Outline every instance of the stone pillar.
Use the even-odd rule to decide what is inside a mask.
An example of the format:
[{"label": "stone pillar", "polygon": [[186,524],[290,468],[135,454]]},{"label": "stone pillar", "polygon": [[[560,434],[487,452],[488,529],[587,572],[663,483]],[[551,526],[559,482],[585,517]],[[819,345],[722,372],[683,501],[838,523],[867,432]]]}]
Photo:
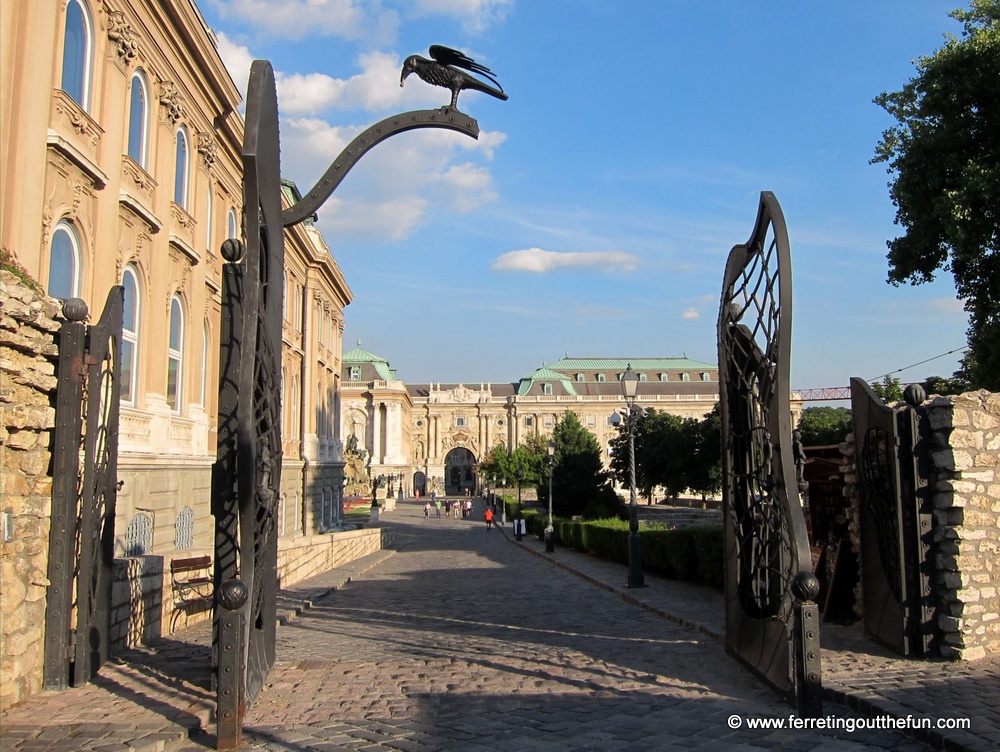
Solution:
[{"label": "stone pillar", "polygon": [[0,270],[0,451],[0,510],[8,540],[0,542],[0,659],[0,710],[41,691],[51,503],[50,451],[51,431],[55,424],[54,404],[56,387],[55,364],[58,307],[54,301],[31,289],[12,273]]}]

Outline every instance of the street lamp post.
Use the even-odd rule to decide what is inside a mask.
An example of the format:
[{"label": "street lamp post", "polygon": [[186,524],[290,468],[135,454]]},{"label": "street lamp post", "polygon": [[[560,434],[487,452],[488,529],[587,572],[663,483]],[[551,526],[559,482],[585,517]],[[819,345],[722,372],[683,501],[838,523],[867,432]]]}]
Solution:
[{"label": "street lamp post", "polygon": [[629,449],[630,490],[628,556],[629,564],[627,587],[632,588],[644,587],[644,578],[642,568],[641,540],[639,532],[636,486],[635,446],[634,437],[635,421],[643,412],[642,408],[636,404],[636,399],[639,376],[629,365],[621,378],[622,391],[627,405],[626,421]]},{"label": "street lamp post", "polygon": [[555,446],[554,441],[550,440],[547,446],[549,470],[548,517],[548,525],[545,531],[545,551],[548,553],[554,553],[554,536],[553,513],[553,475],[555,459]]},{"label": "street lamp post", "polygon": [[522,501],[521,490],[524,473],[522,468],[517,469],[518,493],[518,502],[517,513],[515,521],[515,539],[519,541],[523,540],[522,527],[523,514],[522,513]]},{"label": "street lamp post", "polygon": [[[506,504],[505,497],[500,497],[502,498],[501,509],[501,523],[504,527],[506,524]],[[500,480],[501,488],[506,489],[507,480],[505,476]]]}]

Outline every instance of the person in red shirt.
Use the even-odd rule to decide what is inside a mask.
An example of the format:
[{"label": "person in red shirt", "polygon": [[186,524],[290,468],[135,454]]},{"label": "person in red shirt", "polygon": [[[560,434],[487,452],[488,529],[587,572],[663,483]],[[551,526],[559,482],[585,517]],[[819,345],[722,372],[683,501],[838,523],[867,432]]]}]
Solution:
[{"label": "person in red shirt", "polygon": [[487,508],[484,514],[484,518],[486,522],[486,525],[488,530],[492,528],[493,520],[493,513],[491,509]]}]

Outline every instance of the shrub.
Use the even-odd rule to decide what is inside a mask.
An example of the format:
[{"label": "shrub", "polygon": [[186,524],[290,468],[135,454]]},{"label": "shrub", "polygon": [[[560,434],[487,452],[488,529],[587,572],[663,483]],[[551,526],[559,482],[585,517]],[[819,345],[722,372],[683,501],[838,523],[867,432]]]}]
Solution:
[{"label": "shrub", "polygon": [[[640,530],[643,566],[644,570],[664,577],[700,583],[721,589],[724,585],[723,530],[721,526],[706,525],[680,529],[644,527]],[[554,525],[556,542],[560,545],[624,565],[628,564],[629,525],[627,521],[616,518],[583,521],[555,518]],[[543,538],[548,515],[525,512],[526,523],[530,534]]]}]

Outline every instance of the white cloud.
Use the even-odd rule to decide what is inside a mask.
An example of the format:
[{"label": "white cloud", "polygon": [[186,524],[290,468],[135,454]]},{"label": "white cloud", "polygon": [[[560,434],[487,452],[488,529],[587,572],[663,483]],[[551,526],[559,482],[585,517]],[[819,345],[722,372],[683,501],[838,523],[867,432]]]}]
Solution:
[{"label": "white cloud", "polygon": [[513,0],[415,0],[414,9],[417,16],[441,15],[454,17],[460,21],[467,32],[481,32],[493,24],[502,21],[513,6]]},{"label": "white cloud", "polygon": [[442,174],[438,175],[434,181],[439,189],[439,193],[449,206],[462,213],[469,213],[485,203],[497,199],[497,194],[493,189],[492,176],[486,168],[467,163],[450,167]]},{"label": "white cloud", "polygon": [[374,52],[360,55],[358,61],[362,72],[347,79],[337,79],[323,73],[295,74],[280,73],[276,75],[280,111],[291,114],[316,114],[328,109],[378,111],[403,107],[406,100],[419,99],[426,92],[402,91],[399,86],[401,62],[394,54]]},{"label": "white cloud", "polygon": [[696,320],[701,318],[701,313],[695,308],[688,308],[682,313],[682,318],[686,320]]},{"label": "white cloud", "polygon": [[270,35],[297,40],[310,35],[334,36],[349,40],[365,39],[378,44],[390,44],[395,41],[400,23],[398,12],[379,3],[365,2],[361,0],[212,0],[221,17],[240,20],[266,30]]},{"label": "white cloud", "polygon": [[326,203],[320,213],[322,224],[321,230],[330,245],[339,245],[361,236],[370,241],[398,241],[407,237],[419,223],[426,210],[427,200],[413,195],[380,203],[369,203],[358,201],[344,201],[331,197]]},{"label": "white cloud", "polygon": [[507,252],[495,259],[492,265],[493,269],[499,271],[524,271],[536,273],[544,273],[564,268],[598,268],[602,271],[635,271],[637,259],[634,255],[622,252],[557,252],[547,251],[537,248]]},{"label": "white cloud", "polygon": [[216,36],[217,40],[217,49],[224,64],[235,84],[245,100],[251,63],[255,59],[247,47],[235,43],[223,32],[218,32]]}]

